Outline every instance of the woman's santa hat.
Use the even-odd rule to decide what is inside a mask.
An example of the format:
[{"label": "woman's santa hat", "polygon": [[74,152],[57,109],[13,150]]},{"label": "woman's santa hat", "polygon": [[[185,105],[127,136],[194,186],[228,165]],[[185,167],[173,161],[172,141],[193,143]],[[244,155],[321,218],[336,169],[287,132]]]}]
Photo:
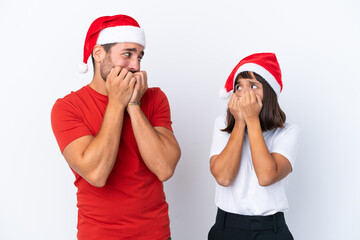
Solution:
[{"label": "woman's santa hat", "polygon": [[143,30],[139,25],[136,20],[129,16],[125,15],[117,15],[113,16],[107,16],[101,17],[93,21],[93,22],[90,26],[86,36],[84,47],[83,63],[79,67],[79,72],[86,73],[88,70],[87,61],[91,54],[95,44],[101,44],[99,45],[114,43],[118,43],[127,42],[136,43],[142,45],[145,49],[145,34]]},{"label": "woman's santa hat", "polygon": [[220,89],[219,96],[225,99],[229,98],[233,92],[234,85],[234,81],[237,75],[242,72],[247,71],[256,73],[266,80],[275,92],[278,97],[283,87],[282,83],[281,72],[280,67],[275,54],[273,53],[256,53],[242,59],[235,67],[230,74],[225,84],[224,88]]}]

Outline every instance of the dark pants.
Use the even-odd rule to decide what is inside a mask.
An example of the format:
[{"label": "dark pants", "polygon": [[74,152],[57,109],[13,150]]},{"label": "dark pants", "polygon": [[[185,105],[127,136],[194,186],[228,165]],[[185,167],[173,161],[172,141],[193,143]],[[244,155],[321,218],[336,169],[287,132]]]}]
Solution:
[{"label": "dark pants", "polygon": [[273,215],[267,216],[248,216],[229,213],[219,209],[218,210],[216,218],[216,222],[210,230],[208,236],[208,240],[292,240],[294,239],[289,230],[286,224],[283,212],[279,212]]}]

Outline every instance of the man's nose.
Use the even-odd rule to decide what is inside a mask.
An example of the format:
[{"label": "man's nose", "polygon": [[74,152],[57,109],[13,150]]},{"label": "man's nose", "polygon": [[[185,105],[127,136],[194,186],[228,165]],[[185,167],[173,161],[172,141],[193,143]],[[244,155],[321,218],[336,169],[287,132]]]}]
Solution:
[{"label": "man's nose", "polygon": [[131,72],[136,72],[140,71],[140,61],[137,59],[132,59],[129,64],[128,66],[128,70],[133,71]]}]

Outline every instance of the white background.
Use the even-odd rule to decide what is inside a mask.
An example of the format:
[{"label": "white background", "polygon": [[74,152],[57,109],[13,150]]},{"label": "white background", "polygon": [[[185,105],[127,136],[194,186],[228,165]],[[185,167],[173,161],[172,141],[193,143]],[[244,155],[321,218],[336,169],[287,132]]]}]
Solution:
[{"label": "white background", "polygon": [[226,102],[218,98],[218,90],[223,86],[228,75],[241,58],[256,52],[271,51],[276,53],[282,69],[284,88],[279,100],[288,120],[300,125],[301,131],[298,159],[290,180],[288,192],[290,209],[286,216],[295,239],[306,240],[358,239],[360,204],[359,118],[360,20],[360,2],[355,0],[323,1],[221,1],[143,1],[20,1],[0,0],[0,81],[1,141],[0,159],[0,240],[17,239],[75,239],[77,218],[76,189],[73,184],[74,176],[61,155],[50,126],[50,110],[56,99],[91,82],[92,71],[84,75],[77,73],[77,66],[82,60],[83,41],[90,23],[99,16],[122,13],[135,17],[146,32],[147,46],[142,68],[147,71],[150,86],[160,86],[170,100],[174,132],[182,148],[182,156],[173,178],[164,184],[170,208],[172,237],[176,240],[207,239],[208,231],[215,220],[216,207],[214,203],[214,180],[210,174],[208,157],[214,121],[217,115],[225,111]]}]

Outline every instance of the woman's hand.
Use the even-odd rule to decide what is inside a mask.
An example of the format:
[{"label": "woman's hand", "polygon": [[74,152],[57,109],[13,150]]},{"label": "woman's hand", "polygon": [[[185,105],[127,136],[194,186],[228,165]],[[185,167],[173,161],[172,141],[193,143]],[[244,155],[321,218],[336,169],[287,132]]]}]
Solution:
[{"label": "woman's hand", "polygon": [[239,101],[242,114],[245,121],[246,122],[248,122],[254,119],[259,119],[259,115],[263,105],[261,97],[258,95],[252,90],[248,90],[240,97],[240,101]]},{"label": "woman's hand", "polygon": [[240,98],[234,93],[233,93],[228,103],[228,106],[231,113],[234,117],[236,122],[242,123],[246,123],[245,122],[242,112],[240,104]]}]

